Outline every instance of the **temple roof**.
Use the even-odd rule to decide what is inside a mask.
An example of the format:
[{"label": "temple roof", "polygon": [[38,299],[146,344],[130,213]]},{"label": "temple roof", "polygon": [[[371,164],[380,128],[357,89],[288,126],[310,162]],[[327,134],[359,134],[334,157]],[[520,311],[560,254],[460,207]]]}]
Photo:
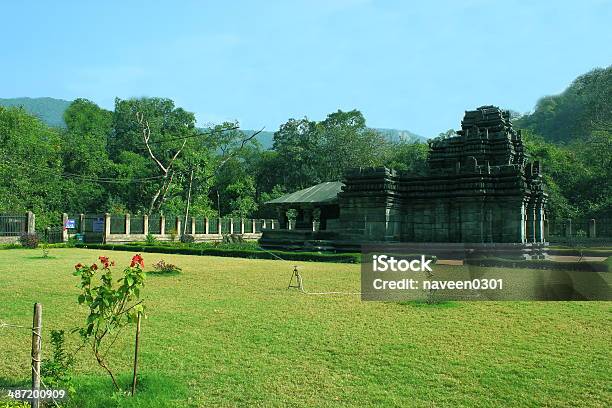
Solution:
[{"label": "temple roof", "polygon": [[344,185],[344,183],[337,181],[335,182],[324,182],[293,193],[288,194],[265,203],[266,204],[306,204],[321,203],[330,204],[337,201],[337,196]]}]

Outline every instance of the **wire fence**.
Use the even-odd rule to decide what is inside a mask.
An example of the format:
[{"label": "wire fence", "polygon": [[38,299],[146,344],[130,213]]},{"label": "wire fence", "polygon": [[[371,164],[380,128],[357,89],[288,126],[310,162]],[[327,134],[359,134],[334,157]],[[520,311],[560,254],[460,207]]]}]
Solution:
[{"label": "wire fence", "polygon": [[[41,374],[42,354],[42,333],[43,335],[42,321],[39,317],[38,321],[35,314],[34,322],[39,321],[38,325],[33,324],[31,326],[9,323],[3,320],[0,320],[0,332],[3,331],[14,330],[18,331],[22,330],[27,333],[32,337],[32,344],[30,369],[32,373],[32,391],[37,389],[48,390],[52,390],[52,388],[47,386]],[[39,396],[34,396],[30,399],[32,407],[39,407],[44,404],[40,404]],[[46,394],[56,408],[61,407],[57,400],[53,397],[53,393],[46,393]],[[15,332],[9,335],[15,336]],[[36,395],[34,391],[32,395]],[[35,344],[37,344],[36,349]]]},{"label": "wire fence", "polygon": [[150,216],[148,220],[148,232],[151,234],[160,234],[161,232],[161,217],[157,215],[153,215],[155,216]]},{"label": "wire fence", "polygon": [[144,216],[138,215],[132,215],[130,218],[130,233],[133,234],[143,234],[144,232],[144,220],[145,220]]},{"label": "wire fence", "polygon": [[113,234],[125,234],[126,232],[126,217],[121,215],[112,215],[110,218],[110,233]]}]

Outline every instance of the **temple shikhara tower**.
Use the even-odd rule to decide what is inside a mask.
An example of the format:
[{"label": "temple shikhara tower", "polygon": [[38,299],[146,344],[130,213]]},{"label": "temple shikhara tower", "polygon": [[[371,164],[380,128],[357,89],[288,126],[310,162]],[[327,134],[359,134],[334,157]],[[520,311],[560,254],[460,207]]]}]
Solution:
[{"label": "temple shikhara tower", "polygon": [[361,235],[369,240],[420,242],[524,243],[544,241],[543,226],[546,195],[542,189],[540,162],[529,163],[525,154],[520,132],[513,130],[508,113],[492,106],[483,106],[474,111],[467,111],[456,135],[431,141],[427,175],[419,176],[384,168],[357,169],[347,174],[343,191],[339,194],[340,222],[343,232],[356,238]]},{"label": "temple shikhara tower", "polygon": [[[530,162],[525,153],[520,131],[513,130],[509,113],[493,106],[482,106],[473,111],[466,111],[459,131],[454,135],[429,141],[430,148],[426,173],[418,175],[386,168],[367,168],[353,169],[346,173],[342,188],[337,195],[338,219],[326,224],[334,226],[326,231],[316,231],[302,237],[316,247],[315,241],[328,240],[330,246],[340,248],[350,243],[385,242],[499,244],[540,247],[544,242],[544,209],[547,197],[542,188],[541,166],[539,162]],[[264,234],[264,243],[275,234]]]}]

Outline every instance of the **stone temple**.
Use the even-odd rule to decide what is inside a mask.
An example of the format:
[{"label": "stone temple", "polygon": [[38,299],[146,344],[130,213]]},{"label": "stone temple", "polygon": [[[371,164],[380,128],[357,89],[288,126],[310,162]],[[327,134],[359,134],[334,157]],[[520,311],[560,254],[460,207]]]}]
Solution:
[{"label": "stone temple", "polygon": [[[269,248],[297,246],[347,250],[359,244],[377,242],[440,243],[461,243],[482,248],[496,243],[498,247],[530,249],[540,248],[545,244],[544,229],[545,207],[547,196],[543,190],[540,162],[529,162],[525,153],[520,131],[513,130],[509,113],[493,106],[483,106],[473,111],[466,111],[459,130],[452,136],[430,140],[426,174],[418,175],[386,168],[362,168],[349,170],[333,204],[338,206],[337,211],[327,212],[336,214],[338,220],[326,220],[325,225],[332,225],[334,229],[320,230],[316,228],[287,230],[265,231],[261,243]],[[283,197],[269,204],[278,206],[283,226],[282,212],[289,207],[298,209],[302,222],[310,217],[305,213],[316,207],[316,203],[295,203],[291,206],[283,205]],[[329,207],[331,201],[327,198],[325,205]]]}]

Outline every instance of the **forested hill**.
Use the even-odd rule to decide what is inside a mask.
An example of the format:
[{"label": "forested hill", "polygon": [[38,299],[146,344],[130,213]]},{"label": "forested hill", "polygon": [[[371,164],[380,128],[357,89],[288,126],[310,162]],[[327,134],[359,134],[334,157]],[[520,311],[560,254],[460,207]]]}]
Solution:
[{"label": "forested hill", "polygon": [[[0,106],[22,106],[26,111],[42,120],[46,124],[53,127],[65,127],[63,116],[71,101],[46,97],[40,98],[16,98],[4,99],[0,98]],[[387,129],[375,129],[384,136],[387,140],[397,142],[397,141],[412,142],[418,141],[422,142],[428,139],[407,130]],[[274,131],[266,130],[260,133],[257,138],[264,148],[268,149],[272,148]],[[248,135],[254,134],[255,130],[243,130],[243,132]]]},{"label": "forested hill", "polygon": [[542,97],[538,102],[533,113],[523,116],[515,121],[516,127],[528,129],[541,136],[546,140],[556,143],[567,143],[578,140],[583,140],[593,132],[600,131],[609,131],[612,127],[612,66],[602,69],[595,69],[575,79],[565,91],[558,95]]},{"label": "forested hill", "polygon": [[46,124],[53,127],[65,127],[63,116],[65,111],[71,103],[71,101],[46,97],[35,98],[24,97],[20,98],[16,98],[4,99],[0,98],[0,106],[22,106],[26,111],[42,120]]}]

